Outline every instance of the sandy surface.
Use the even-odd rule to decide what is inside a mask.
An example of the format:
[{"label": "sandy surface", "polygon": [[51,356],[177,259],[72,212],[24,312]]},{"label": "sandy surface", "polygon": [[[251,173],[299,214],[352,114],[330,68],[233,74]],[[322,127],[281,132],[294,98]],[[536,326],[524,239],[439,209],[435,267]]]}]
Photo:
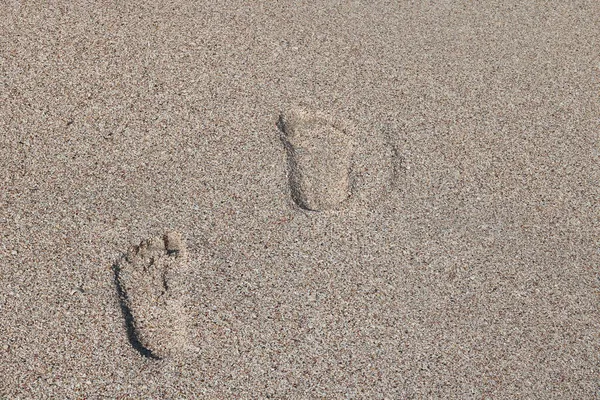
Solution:
[{"label": "sandy surface", "polygon": [[[461,398],[593,399],[600,394],[600,335],[599,290],[600,242],[600,3],[596,1],[534,2],[364,1],[342,2],[243,1],[105,2],[52,1],[48,3],[7,0],[0,5],[0,398],[21,398]],[[130,247],[173,230],[185,237],[189,274],[177,290],[188,295],[189,343],[199,351],[157,359],[144,356],[129,340],[113,268]],[[301,209],[291,196],[289,161],[278,124],[281,114],[298,107],[353,125],[354,134],[348,181],[339,181],[324,211]],[[329,165],[329,179],[348,169]],[[313,144],[325,158],[336,154]],[[343,194],[348,186],[354,191],[346,202]]]}]

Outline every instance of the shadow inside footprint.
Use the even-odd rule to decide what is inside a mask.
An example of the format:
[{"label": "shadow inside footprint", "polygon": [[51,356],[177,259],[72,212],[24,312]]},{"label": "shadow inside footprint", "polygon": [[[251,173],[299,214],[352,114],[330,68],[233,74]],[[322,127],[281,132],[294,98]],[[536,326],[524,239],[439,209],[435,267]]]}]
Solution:
[{"label": "shadow inside footprint", "polygon": [[[115,262],[112,266],[113,273],[113,277],[120,307],[125,323],[128,339],[132,347],[144,357],[157,360],[162,359],[151,352],[148,348],[144,347],[137,336],[132,312],[127,305],[127,295],[124,289],[120,284],[120,270],[119,262]],[[125,255],[121,257],[124,259]]]}]

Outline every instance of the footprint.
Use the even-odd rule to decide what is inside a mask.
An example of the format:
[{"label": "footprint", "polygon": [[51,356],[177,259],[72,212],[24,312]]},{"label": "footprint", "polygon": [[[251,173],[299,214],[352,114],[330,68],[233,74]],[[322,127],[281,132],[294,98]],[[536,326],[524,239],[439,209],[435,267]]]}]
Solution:
[{"label": "footprint", "polygon": [[292,197],[295,203],[303,209],[317,211],[336,208],[350,197],[350,183],[349,179],[350,157],[353,146],[351,139],[345,133],[324,118],[317,115],[296,110],[292,112],[281,114],[279,124],[282,133],[282,138],[288,154],[289,172],[289,183]]},{"label": "footprint", "polygon": [[134,348],[144,356],[155,359],[169,358],[184,355],[194,349],[189,343],[188,329],[190,325],[188,314],[185,309],[186,296],[185,289],[185,273],[187,269],[187,252],[184,241],[178,232],[168,232],[162,237],[153,237],[130,249],[125,257],[114,265],[115,280],[130,342]]},{"label": "footprint", "polygon": [[359,134],[351,123],[333,119],[322,113],[296,109],[280,114],[278,125],[288,158],[288,179],[292,199],[302,209],[316,211],[338,209],[356,205],[360,203],[371,207],[381,195],[388,188],[393,177],[393,169],[391,164],[392,152],[381,136],[370,134]]}]

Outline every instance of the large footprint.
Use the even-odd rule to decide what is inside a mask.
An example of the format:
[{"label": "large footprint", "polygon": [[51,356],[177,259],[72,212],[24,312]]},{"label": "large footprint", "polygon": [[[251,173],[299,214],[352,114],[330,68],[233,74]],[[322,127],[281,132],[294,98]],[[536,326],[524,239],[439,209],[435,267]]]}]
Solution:
[{"label": "large footprint", "polygon": [[153,237],[130,249],[125,257],[115,264],[115,277],[119,296],[131,344],[144,356],[157,359],[176,357],[183,355],[194,349],[189,343],[188,331],[189,327],[189,319],[185,307],[186,298],[184,276],[187,266],[187,252],[184,241],[178,232],[168,232],[162,237]]},{"label": "large footprint", "polygon": [[361,135],[350,123],[336,120],[320,112],[311,112],[300,109],[294,109],[280,114],[278,125],[288,158],[288,179],[292,199],[302,209],[314,211],[337,209],[360,203],[370,207],[389,186],[392,178],[392,150],[382,137],[370,133]]}]

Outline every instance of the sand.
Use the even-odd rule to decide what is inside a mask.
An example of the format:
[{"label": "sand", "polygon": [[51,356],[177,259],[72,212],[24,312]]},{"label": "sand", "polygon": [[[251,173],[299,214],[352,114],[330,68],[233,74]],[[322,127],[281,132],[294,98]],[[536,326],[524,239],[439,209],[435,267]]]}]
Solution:
[{"label": "sand", "polygon": [[[0,6],[0,398],[264,398],[439,399],[495,398],[590,399],[599,397],[600,333],[599,291],[600,239],[600,2],[501,2],[265,2],[25,2],[10,0]],[[183,242],[133,262],[141,276],[120,287],[116,269],[132,247],[177,231]],[[293,160],[282,136],[281,116],[292,115],[303,109],[311,123],[300,123],[302,155]],[[163,280],[160,270],[186,273]]]}]

